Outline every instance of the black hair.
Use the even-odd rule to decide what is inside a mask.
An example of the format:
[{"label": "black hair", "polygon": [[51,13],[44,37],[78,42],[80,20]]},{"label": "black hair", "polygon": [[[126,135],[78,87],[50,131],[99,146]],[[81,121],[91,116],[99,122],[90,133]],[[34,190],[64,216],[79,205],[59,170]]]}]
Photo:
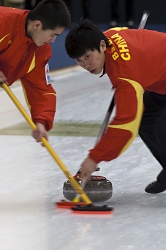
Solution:
[{"label": "black hair", "polygon": [[41,21],[43,30],[51,29],[52,30],[56,28],[57,27],[61,27],[68,28],[66,27],[70,26],[71,20],[71,16],[69,11],[67,7],[63,1],[61,0],[42,0],[34,9],[29,12],[27,17],[27,21],[30,20],[32,21],[37,20]]},{"label": "black hair", "polygon": [[65,41],[65,45],[66,51],[69,57],[75,59],[80,57],[85,54],[88,50],[94,51],[96,48],[100,53],[100,44],[101,40],[104,40],[106,44],[106,47],[109,47],[108,39],[107,38],[103,33],[94,23],[87,19],[81,19],[80,22],[79,26],[76,26],[72,27],[66,37]]}]

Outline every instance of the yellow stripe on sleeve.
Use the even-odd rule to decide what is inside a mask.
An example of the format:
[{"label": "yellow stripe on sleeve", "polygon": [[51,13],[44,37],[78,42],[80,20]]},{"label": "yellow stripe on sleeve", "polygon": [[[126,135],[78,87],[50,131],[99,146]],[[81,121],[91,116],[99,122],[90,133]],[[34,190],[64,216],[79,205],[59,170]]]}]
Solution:
[{"label": "yellow stripe on sleeve", "polygon": [[140,123],[142,115],[143,109],[143,96],[144,90],[141,85],[137,82],[132,80],[123,78],[119,78],[119,79],[124,80],[130,83],[131,83],[134,88],[136,92],[137,101],[138,105],[136,116],[134,120],[128,123],[119,125],[108,125],[108,127],[113,128],[125,129],[126,130],[131,131],[132,135],[132,136],[125,146],[123,148],[120,153],[121,154],[126,150],[133,141],[135,138],[138,132],[138,130]]},{"label": "yellow stripe on sleeve", "polygon": [[31,105],[29,103],[27,96],[26,91],[23,84],[22,85],[22,81],[21,83],[22,87],[25,101],[27,105],[29,110],[31,110]]},{"label": "yellow stripe on sleeve", "polygon": [[4,36],[4,37],[0,39],[0,43],[8,36],[10,35],[10,33]]},{"label": "yellow stripe on sleeve", "polygon": [[35,60],[36,58],[35,53],[34,51],[34,56],[33,57],[29,68],[27,72],[28,73],[35,68]]},{"label": "yellow stripe on sleeve", "polygon": [[56,94],[54,93],[45,93],[42,95],[52,95],[56,96]]}]

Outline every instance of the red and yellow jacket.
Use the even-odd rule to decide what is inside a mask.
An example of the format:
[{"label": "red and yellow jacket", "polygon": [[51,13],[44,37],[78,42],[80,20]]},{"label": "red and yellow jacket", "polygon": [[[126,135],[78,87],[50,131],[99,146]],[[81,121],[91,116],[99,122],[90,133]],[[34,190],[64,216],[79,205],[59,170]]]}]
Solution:
[{"label": "red and yellow jacket", "polygon": [[29,11],[25,10],[16,9],[8,7],[0,7],[0,71],[2,71],[6,77],[9,85],[13,84],[17,79],[21,80],[23,87],[28,103],[33,121],[36,122],[40,122],[45,125],[46,129],[49,130],[52,128],[56,107],[56,94],[50,83],[48,65],[48,61],[52,54],[51,48],[49,44],[46,44],[40,47],[36,46],[34,42],[30,38],[26,37],[25,32],[25,24],[27,15]]},{"label": "red and yellow jacket", "polygon": [[137,135],[143,112],[143,94],[145,90],[162,94],[166,94],[166,34],[155,31],[146,30],[122,29],[117,30],[111,29],[103,33],[109,40],[110,46],[106,51],[105,68],[104,73],[108,75],[115,91],[116,114],[110,124],[109,124],[105,134],[98,144],[94,148],[90,150],[89,156],[96,162],[98,163],[102,161],[109,161],[117,157],[127,149]]}]

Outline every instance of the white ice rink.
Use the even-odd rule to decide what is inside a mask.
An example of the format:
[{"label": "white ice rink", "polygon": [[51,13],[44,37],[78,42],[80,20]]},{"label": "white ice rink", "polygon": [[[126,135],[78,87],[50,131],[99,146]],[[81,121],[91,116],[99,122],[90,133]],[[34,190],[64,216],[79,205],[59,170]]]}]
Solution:
[{"label": "white ice rink", "polygon": [[[55,207],[55,203],[63,198],[63,184],[66,179],[62,171],[55,162],[45,148],[36,143],[31,136],[6,136],[0,136],[0,199],[0,250],[102,250],[166,250],[166,192],[156,195],[151,195],[144,192],[144,189],[147,184],[155,179],[161,168],[141,141],[138,136],[128,150],[117,159],[111,162],[98,164],[101,169],[98,174],[103,175],[113,183],[113,194],[112,198],[101,205],[106,204],[115,208],[112,216],[96,216],[74,215],[70,210],[58,209]],[[62,76],[54,76],[54,86],[57,91],[58,99],[56,120],[70,121],[102,121],[106,112],[111,96],[111,86],[105,77],[101,79],[91,75],[81,70],[77,70]],[[53,136],[49,138],[50,143],[72,174],[75,174],[88,151],[94,144],[96,138],[90,137],[61,137]]]}]

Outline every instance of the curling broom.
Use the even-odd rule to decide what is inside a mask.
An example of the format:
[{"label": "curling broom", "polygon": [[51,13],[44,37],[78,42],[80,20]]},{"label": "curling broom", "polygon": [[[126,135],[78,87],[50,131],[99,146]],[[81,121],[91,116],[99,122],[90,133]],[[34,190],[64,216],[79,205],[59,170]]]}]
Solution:
[{"label": "curling broom", "polygon": [[[59,157],[53,149],[47,140],[43,137],[41,139],[42,144],[46,147],[46,148],[58,165],[64,173],[70,182],[72,186],[75,190],[80,195],[86,206],[84,207],[88,207],[88,209],[92,208],[92,212],[94,210],[96,210],[101,213],[107,213],[105,214],[112,213],[113,208],[112,207],[102,206],[97,206],[95,207],[91,200],[89,198],[75,179],[68,170],[67,168]],[[36,128],[36,126],[23,107],[11,90],[7,85],[6,83],[1,83],[2,88],[3,88],[14,103],[25,119],[33,130],[37,129]]]}]

